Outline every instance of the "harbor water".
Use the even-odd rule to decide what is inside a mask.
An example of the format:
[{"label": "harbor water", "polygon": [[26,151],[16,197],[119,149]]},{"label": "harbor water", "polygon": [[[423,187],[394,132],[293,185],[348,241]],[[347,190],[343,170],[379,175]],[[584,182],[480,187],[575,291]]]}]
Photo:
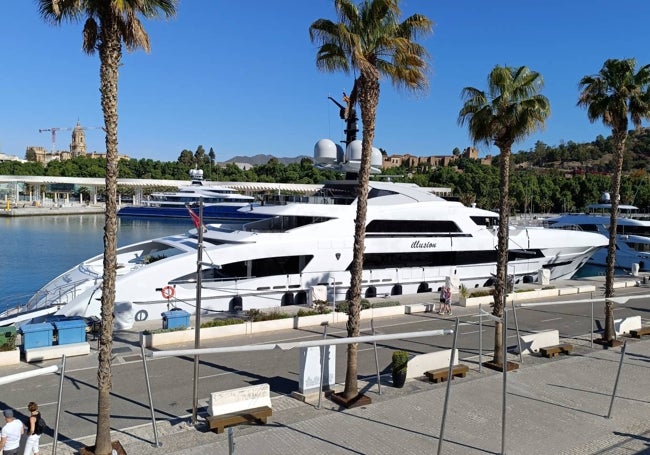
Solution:
[{"label": "harbor water", "polygon": [[[103,253],[104,216],[99,214],[39,216],[0,218],[0,311],[23,304],[37,291],[51,280],[84,260]],[[187,220],[154,220],[118,218],[118,247],[155,237],[186,232],[194,227],[189,215]]]}]

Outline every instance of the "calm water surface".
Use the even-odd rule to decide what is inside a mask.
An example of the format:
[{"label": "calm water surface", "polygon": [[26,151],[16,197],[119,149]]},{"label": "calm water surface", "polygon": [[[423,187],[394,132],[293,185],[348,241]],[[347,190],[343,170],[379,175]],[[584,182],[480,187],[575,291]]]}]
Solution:
[{"label": "calm water surface", "polygon": [[[103,252],[104,215],[85,215],[47,216],[6,218],[0,218],[0,311],[10,305],[25,303],[30,296],[52,279],[86,259]],[[118,246],[124,245],[156,237],[184,232],[194,227],[188,216],[188,220],[161,220],[118,219]]]}]

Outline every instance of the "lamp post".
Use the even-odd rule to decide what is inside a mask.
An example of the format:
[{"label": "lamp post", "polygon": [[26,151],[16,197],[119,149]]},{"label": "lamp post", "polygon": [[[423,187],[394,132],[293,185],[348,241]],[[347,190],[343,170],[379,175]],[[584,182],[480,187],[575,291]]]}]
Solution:
[{"label": "lamp post", "polygon": [[[197,270],[196,293],[195,322],[195,349],[200,349],[201,306],[202,269],[203,228],[203,198],[199,197],[199,225],[197,228]],[[198,390],[199,362],[199,356],[197,353],[194,357],[193,397],[192,418],[192,424],[197,425]]]}]

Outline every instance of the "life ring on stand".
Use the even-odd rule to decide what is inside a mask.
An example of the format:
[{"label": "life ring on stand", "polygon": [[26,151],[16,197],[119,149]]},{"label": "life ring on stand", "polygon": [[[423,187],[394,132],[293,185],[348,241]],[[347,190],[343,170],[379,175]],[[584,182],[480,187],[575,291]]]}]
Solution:
[{"label": "life ring on stand", "polygon": [[163,298],[170,299],[174,297],[175,293],[175,289],[171,286],[166,286],[161,289],[161,293],[163,297]]}]

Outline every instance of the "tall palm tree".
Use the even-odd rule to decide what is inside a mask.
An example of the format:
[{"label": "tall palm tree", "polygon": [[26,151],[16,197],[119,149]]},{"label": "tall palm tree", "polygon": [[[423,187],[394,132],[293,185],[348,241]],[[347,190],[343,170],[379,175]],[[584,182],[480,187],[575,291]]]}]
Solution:
[{"label": "tall palm tree", "polygon": [[[544,84],[540,74],[530,70],[524,66],[518,68],[496,65],[488,76],[488,88],[487,92],[471,87],[466,87],[462,90],[463,106],[459,114],[458,123],[462,125],[467,122],[470,136],[474,142],[493,143],[500,151],[500,181],[497,262],[493,315],[499,318],[503,317],[505,304],[508,254],[508,233],[510,206],[509,191],[510,158],[512,145],[543,126],[550,113],[550,105],[548,99],[539,93]],[[494,355],[493,363],[505,368],[502,347],[503,324],[499,322],[495,324]]]},{"label": "tall palm tree", "polygon": [[[345,73],[358,72],[350,98],[349,107],[359,102],[363,127],[362,156],[358,178],[359,186],[355,224],[355,236],[351,274],[349,315],[347,325],[347,336],[354,337],[359,336],[359,318],[364,245],[370,163],[375,129],[375,121],[380,89],[380,76],[387,76],[396,87],[417,91],[425,89],[429,84],[425,75],[428,55],[426,49],[413,41],[421,34],[429,34],[432,30],[432,22],[423,15],[413,14],[400,23],[399,0],[366,0],[357,5],[352,0],[334,0],[334,5],[339,22],[323,19],[317,20],[310,25],[310,39],[319,45],[316,60],[317,68],[331,72],[339,70]],[[348,346],[346,378],[343,395],[347,400],[358,396],[357,371],[357,345],[352,344]]]},{"label": "tall palm tree", "polygon": [[586,108],[588,117],[592,123],[602,118],[603,124],[611,128],[614,146],[614,155],[613,172],[610,184],[611,206],[608,252],[606,264],[605,303],[605,329],[602,340],[611,345],[615,337],[613,317],[613,302],[608,299],[614,296],[613,284],[615,264],[617,221],[622,169],[625,146],[628,133],[628,115],[637,130],[641,128],[642,120],[650,118],[650,65],[643,66],[635,73],[636,59],[608,59],[597,75],[583,77],[579,84],[581,91],[577,105]]},{"label": "tall palm tree", "polygon": [[141,48],[148,52],[150,48],[149,38],[139,18],[172,17],[176,10],[176,0],[39,0],[39,12],[45,21],[57,25],[65,21],[76,22],[84,21],[82,50],[90,56],[98,51],[100,62],[100,92],[104,123],[106,154],[104,251],[101,311],[102,326],[99,344],[98,369],[98,410],[95,454],[111,454],[110,419],[111,361],[113,332],[116,271],[117,197],[118,157],[117,136],[118,114],[117,108],[118,90],[118,72],[121,62],[123,45],[130,51]]}]

